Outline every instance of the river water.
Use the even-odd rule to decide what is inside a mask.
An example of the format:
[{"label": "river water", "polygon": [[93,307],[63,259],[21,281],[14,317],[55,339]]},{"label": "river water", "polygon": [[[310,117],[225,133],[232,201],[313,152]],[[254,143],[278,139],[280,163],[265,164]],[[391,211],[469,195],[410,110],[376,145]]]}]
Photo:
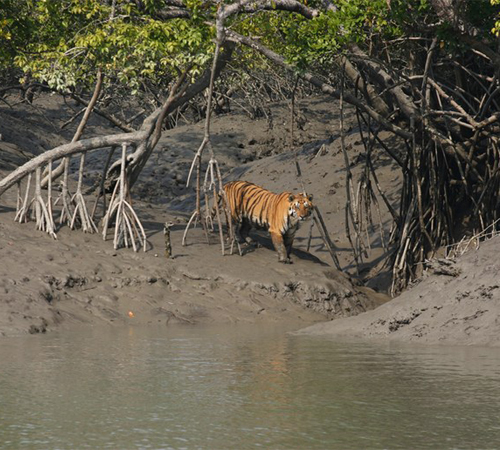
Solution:
[{"label": "river water", "polygon": [[0,340],[0,449],[7,449],[248,449],[395,449],[426,448],[445,449],[500,448],[500,349],[431,347],[339,342],[331,339],[286,335],[286,330],[270,326],[170,326],[158,328],[92,329]]}]

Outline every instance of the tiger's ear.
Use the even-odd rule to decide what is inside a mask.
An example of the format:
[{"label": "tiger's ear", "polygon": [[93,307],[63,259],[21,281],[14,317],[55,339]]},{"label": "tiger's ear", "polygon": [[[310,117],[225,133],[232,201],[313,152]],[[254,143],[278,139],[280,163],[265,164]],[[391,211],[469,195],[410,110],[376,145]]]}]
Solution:
[{"label": "tiger's ear", "polygon": [[310,202],[314,201],[313,200],[313,195],[311,194],[310,193],[307,197]]},{"label": "tiger's ear", "polygon": [[288,200],[289,202],[293,202],[295,200],[295,196],[292,194],[290,194]]}]

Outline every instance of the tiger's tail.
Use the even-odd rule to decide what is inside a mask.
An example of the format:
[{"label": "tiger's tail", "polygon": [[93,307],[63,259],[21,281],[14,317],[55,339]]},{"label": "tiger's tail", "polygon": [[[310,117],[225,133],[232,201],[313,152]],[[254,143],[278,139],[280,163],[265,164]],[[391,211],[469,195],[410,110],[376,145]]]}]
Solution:
[{"label": "tiger's tail", "polygon": [[210,217],[213,219],[214,219],[217,213],[217,208],[218,206],[219,210],[222,208],[223,204],[223,199],[222,194],[221,196],[217,191],[213,200]]}]

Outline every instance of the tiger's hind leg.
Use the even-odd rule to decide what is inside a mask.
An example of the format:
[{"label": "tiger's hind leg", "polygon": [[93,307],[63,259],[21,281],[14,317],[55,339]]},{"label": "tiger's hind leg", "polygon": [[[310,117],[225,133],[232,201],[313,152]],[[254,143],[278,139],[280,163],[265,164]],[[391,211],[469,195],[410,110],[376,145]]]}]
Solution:
[{"label": "tiger's hind leg", "polygon": [[252,228],[252,224],[249,220],[244,218],[243,220],[242,218],[241,224],[239,229],[239,233],[241,240],[240,242],[244,242],[248,244],[249,245],[254,245],[257,247],[261,246],[249,236],[249,233]]}]

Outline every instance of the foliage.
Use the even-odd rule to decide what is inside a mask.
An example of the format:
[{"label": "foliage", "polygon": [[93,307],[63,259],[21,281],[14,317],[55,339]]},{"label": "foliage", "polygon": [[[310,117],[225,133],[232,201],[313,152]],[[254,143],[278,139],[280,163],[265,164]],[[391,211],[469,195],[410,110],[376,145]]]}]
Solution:
[{"label": "foliage", "polygon": [[16,54],[17,50],[30,41],[31,36],[31,32],[35,27],[26,2],[15,0],[0,0],[0,67],[12,67],[13,59]]},{"label": "foliage", "polygon": [[[194,65],[193,77],[207,64],[213,53],[213,25],[217,9],[215,3],[192,0],[185,0],[183,10],[189,13],[181,18],[166,20],[159,14],[165,7],[165,2],[160,0],[131,1],[127,0],[0,0],[0,68],[15,66],[32,77],[48,83],[50,87],[61,90],[93,84],[96,68],[100,68],[108,77],[134,93],[145,82],[155,85],[177,74],[179,70],[189,65]],[[312,65],[329,68],[348,43],[368,44],[375,39],[386,41],[412,34],[421,34],[428,24],[439,24],[428,0],[337,0],[333,9],[326,11],[321,0],[303,1],[308,7],[317,9],[320,13],[311,19],[284,11],[263,10],[255,13],[233,15],[226,25],[243,35],[259,37],[263,43],[301,70]],[[500,22],[497,14],[500,0],[471,0],[464,3],[463,14],[467,16],[467,21],[480,29],[500,34]],[[442,44],[454,45],[454,37],[446,21],[436,27]],[[260,64],[251,51],[243,51],[238,64],[251,70]]]},{"label": "foliage", "polygon": [[282,11],[264,11],[249,16],[242,19],[238,17],[233,24],[227,24],[240,33],[246,35],[260,36],[264,44],[285,57],[288,62],[300,68],[308,68],[311,64],[330,65],[337,58],[342,48],[346,43],[364,41],[369,33],[379,32],[391,35],[396,29],[388,24],[388,16],[390,11],[385,0],[342,0],[335,3],[338,9],[329,11],[320,10],[321,4],[317,2],[305,3],[311,7],[318,7],[319,13],[316,17],[309,19]]},{"label": "foliage", "polygon": [[[111,2],[99,0],[0,0],[0,39],[8,44],[0,48],[0,65],[8,66],[13,64],[35,78],[45,82],[51,87],[60,90],[93,84],[96,67],[102,69],[107,76],[135,93],[144,81],[156,84],[175,75],[179,69],[191,64],[195,66],[194,75],[212,58],[214,30],[207,22],[215,22],[215,5],[198,0],[187,0],[184,5],[189,17],[167,20],[160,19],[158,12],[165,7],[165,2],[157,0],[134,2],[127,0],[116,0],[114,9]],[[299,15],[281,11],[266,11],[232,17],[226,25],[245,35],[262,37],[262,42],[299,68],[306,68],[312,64],[330,66],[346,43],[367,41],[374,34],[381,34],[386,37],[402,35],[400,19],[408,16],[393,14],[406,2],[396,1],[390,9],[386,0],[339,0],[335,11],[321,11],[321,3],[316,0],[307,6],[320,10],[319,14],[310,20]],[[257,62],[250,52],[243,52],[241,64],[251,69]],[[426,0],[415,2],[419,12]]]},{"label": "foliage", "polygon": [[[495,17],[495,21],[493,26],[491,30],[491,32],[497,36],[497,37],[500,36],[500,14],[497,13]],[[491,5],[493,6],[500,5],[500,0],[490,0]]]},{"label": "foliage", "polygon": [[[147,1],[141,11],[134,3],[124,0],[118,0],[114,12],[108,3],[95,0],[46,0],[25,2],[27,6],[15,20],[14,8],[18,2],[10,1],[11,10],[5,10],[2,20],[6,25],[3,29],[4,38],[8,39],[17,36],[7,52],[15,65],[55,89],[63,90],[82,83],[92,84],[96,68],[100,68],[111,78],[126,86],[134,93],[145,79],[156,83],[177,74],[177,70],[188,65],[203,67],[210,58],[214,47],[211,41],[212,31],[199,16],[193,15],[188,24],[185,19],[163,21],[155,18],[156,9],[161,2]],[[18,33],[19,29],[25,30],[23,34]]]}]

